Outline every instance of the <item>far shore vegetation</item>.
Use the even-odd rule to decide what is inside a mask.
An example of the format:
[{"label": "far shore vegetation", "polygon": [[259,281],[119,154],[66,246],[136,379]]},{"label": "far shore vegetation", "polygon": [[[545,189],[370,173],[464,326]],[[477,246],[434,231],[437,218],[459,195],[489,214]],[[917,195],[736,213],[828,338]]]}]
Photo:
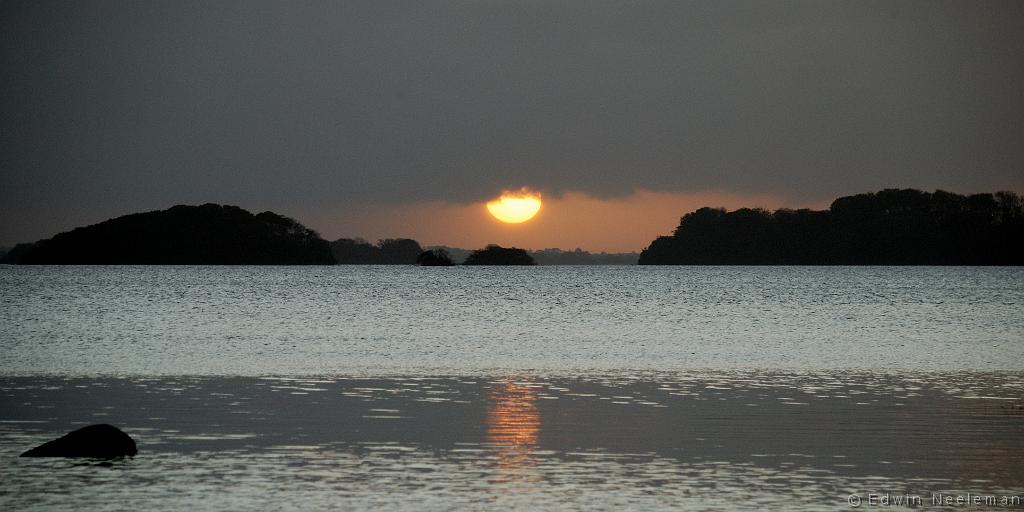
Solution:
[{"label": "far shore vegetation", "polygon": [[640,255],[639,264],[704,265],[1024,265],[1024,205],[1020,196],[1012,192],[1004,192],[963,195],[942,191],[931,193],[913,189],[888,189],[882,191],[838,198],[825,211],[780,209],[774,211],[746,208],[730,211],[719,208],[703,208],[684,215],[672,236],[657,237]]},{"label": "far shore vegetation", "polygon": [[166,210],[132,214],[68,231],[34,243],[24,243],[0,252],[0,263],[25,264],[297,265],[361,264],[438,266],[465,265],[875,265],[1024,265],[1024,200],[1014,191],[963,195],[939,190],[931,193],[913,189],[889,189],[835,199],[828,210],[743,208],[731,211],[707,207],[685,214],[672,235],[658,237],[640,253],[591,253],[578,248],[569,252],[554,248],[535,251],[491,245],[475,250],[441,246],[422,246],[415,239],[387,238],[374,244],[358,238],[343,238],[329,242],[297,221],[272,212],[251,213],[239,207],[222,205],[176,206]]}]

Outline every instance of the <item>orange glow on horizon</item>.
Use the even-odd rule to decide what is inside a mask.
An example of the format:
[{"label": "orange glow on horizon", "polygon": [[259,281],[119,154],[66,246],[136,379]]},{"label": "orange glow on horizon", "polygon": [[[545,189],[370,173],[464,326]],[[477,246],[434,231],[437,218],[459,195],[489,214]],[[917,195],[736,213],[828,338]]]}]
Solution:
[{"label": "orange glow on horizon", "polygon": [[343,237],[363,237],[372,242],[378,239],[403,237],[415,239],[423,246],[440,245],[468,249],[479,249],[491,243],[534,250],[553,248],[572,250],[578,247],[591,252],[639,252],[658,236],[671,234],[683,215],[704,206],[729,208],[756,207],[827,208],[828,203],[798,202],[770,194],[733,193],[718,191],[688,192],[660,192],[638,190],[628,195],[603,198],[576,192],[567,192],[557,196],[545,196],[543,202],[544,215],[535,215],[532,220],[511,226],[497,221],[480,203],[416,202],[397,204],[347,204],[332,210],[313,210],[296,212],[296,216],[331,240]]}]

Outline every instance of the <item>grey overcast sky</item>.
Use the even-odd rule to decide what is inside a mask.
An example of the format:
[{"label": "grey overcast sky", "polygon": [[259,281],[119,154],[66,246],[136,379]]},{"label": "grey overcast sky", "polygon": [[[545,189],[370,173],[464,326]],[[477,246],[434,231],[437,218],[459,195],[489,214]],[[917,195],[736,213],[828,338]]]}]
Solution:
[{"label": "grey overcast sky", "polygon": [[[895,186],[961,192],[1024,190],[1024,1],[1005,1],[553,1],[364,2],[94,1],[57,2],[35,0],[0,2],[0,246],[32,240],[129,212],[210,201],[292,215],[331,236],[371,234],[382,228],[366,216],[368,206],[382,216],[416,204],[466,205],[485,200],[504,188],[533,187],[552,199],[574,194],[612,202],[639,192],[771,196],[791,205],[827,205],[832,197]],[[670,229],[678,215],[658,223]]]}]

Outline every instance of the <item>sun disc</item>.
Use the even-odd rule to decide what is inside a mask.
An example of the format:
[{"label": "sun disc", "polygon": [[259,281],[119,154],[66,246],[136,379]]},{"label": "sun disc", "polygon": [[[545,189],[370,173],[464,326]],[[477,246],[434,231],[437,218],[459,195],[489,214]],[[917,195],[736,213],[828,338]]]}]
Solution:
[{"label": "sun disc", "polygon": [[518,191],[505,191],[497,198],[486,203],[487,210],[498,220],[507,223],[521,223],[529,220],[537,214],[542,204],[540,194],[524,189]]}]

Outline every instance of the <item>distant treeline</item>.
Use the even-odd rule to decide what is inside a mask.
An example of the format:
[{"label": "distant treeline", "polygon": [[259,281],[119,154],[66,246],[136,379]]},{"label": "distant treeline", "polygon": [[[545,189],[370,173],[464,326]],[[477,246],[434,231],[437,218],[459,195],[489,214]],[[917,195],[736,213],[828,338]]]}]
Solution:
[{"label": "distant treeline", "polygon": [[[455,264],[474,265],[536,265],[535,261],[525,250],[517,248],[506,248],[489,244],[486,248],[472,251],[456,249],[449,250],[441,247],[434,247],[424,250],[417,241],[410,239],[381,239],[374,245],[362,239],[352,239],[342,238],[330,244],[336,260],[340,264],[416,264],[426,266],[450,266]],[[458,258],[452,256],[452,251],[458,251]]]},{"label": "distant treeline", "polygon": [[[578,248],[574,250],[565,250],[554,248],[549,248],[541,250],[527,252],[535,260],[538,265],[635,265],[639,257],[638,253],[608,253],[604,252],[592,253]],[[446,251],[454,262],[459,263],[464,262],[473,251],[466,249],[443,246],[428,246],[427,249],[442,249]]]},{"label": "distant treeline", "polygon": [[[492,245],[478,250],[451,249],[455,256],[441,248],[423,249],[417,241],[410,239],[384,239],[372,244],[364,240],[343,238],[330,243],[295,220],[270,212],[254,214],[235,206],[205,204],[200,206],[179,205],[166,210],[131,214],[58,234],[51,238],[0,250],[0,263],[27,264],[144,265],[206,265],[383,264],[444,266],[459,263],[470,265],[532,265],[538,262],[527,250]],[[535,252],[544,264],[596,264],[621,256],[624,263],[634,263],[636,255],[592,255],[579,249],[573,251],[547,250]]]},{"label": "distant treeline", "polygon": [[333,264],[334,260],[328,243],[316,233],[294,220],[271,212],[254,214],[235,206],[206,204],[199,206],[178,205],[167,210],[132,214],[56,235],[49,239],[15,246],[4,257],[3,262],[26,264],[102,264],[107,265],[130,264],[244,264],[248,265],[271,264]]},{"label": "distant treeline", "polygon": [[[536,265],[536,261],[532,258],[526,250],[519,248],[507,248],[492,244],[481,249],[470,252],[462,264],[471,266],[476,265]],[[422,252],[416,259],[416,264],[422,266],[452,266],[456,264],[448,251],[442,248],[434,248]]]},{"label": "distant treeline", "polygon": [[604,252],[592,253],[578,248],[572,251],[564,251],[555,247],[538,251],[531,251],[530,255],[536,260],[539,265],[635,265],[639,257],[638,253],[608,253]]},{"label": "distant treeline", "polygon": [[335,259],[339,264],[414,264],[418,256],[422,253],[423,249],[417,241],[410,239],[384,239],[373,245],[360,238],[351,239],[347,238],[342,238],[330,243],[330,246]]},{"label": "distant treeline", "polygon": [[[383,239],[374,244],[360,238],[342,238],[330,243],[333,254],[339,264],[415,264],[419,255],[426,250],[443,250],[454,264],[465,264],[475,250],[443,246],[429,246],[423,249],[417,241],[410,239]],[[539,265],[636,265],[638,253],[591,253],[578,248],[572,251],[565,251],[554,248],[525,252]]]},{"label": "distant treeline", "polygon": [[1004,192],[963,195],[942,191],[930,193],[912,189],[888,189],[883,191],[838,198],[825,211],[780,209],[775,211],[745,208],[733,211],[717,208],[703,208],[683,216],[673,235],[658,237],[640,255],[639,264],[868,265],[1024,265],[1024,200],[1013,192]]}]

